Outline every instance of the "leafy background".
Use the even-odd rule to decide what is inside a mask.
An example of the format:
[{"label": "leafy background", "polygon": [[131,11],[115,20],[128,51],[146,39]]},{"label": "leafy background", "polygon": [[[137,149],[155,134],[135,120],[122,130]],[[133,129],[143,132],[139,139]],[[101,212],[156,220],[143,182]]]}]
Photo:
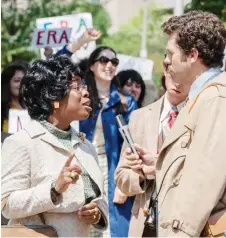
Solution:
[{"label": "leafy background", "polygon": [[[16,0],[2,0],[2,12],[1,19],[2,25],[1,32],[2,36],[1,41],[2,59],[1,64],[2,68],[7,64],[17,59],[23,59],[29,61],[39,58],[39,51],[32,50],[30,46],[31,42],[31,36],[32,32],[35,27],[35,22],[37,18],[63,15],[81,12],[90,12],[93,17],[93,22],[95,27],[102,32],[102,36],[97,42],[98,45],[103,44],[113,47],[118,53],[126,54],[135,56],[139,56],[141,42],[142,20],[142,11],[140,11],[138,15],[129,20],[127,24],[123,25],[118,32],[112,35],[108,35],[108,30],[111,25],[109,16],[104,8],[99,4],[94,4],[89,1],[81,0],[71,1],[66,4],[62,1],[48,0],[29,0],[26,9],[18,9],[16,6]],[[148,23],[147,42],[148,58],[155,62],[153,79],[156,85],[159,89],[161,83],[160,80],[163,70],[162,65],[166,43],[166,39],[161,30],[161,25],[165,19],[172,15],[173,11],[170,9],[159,10],[155,7],[148,7]],[[197,9],[213,12],[226,22],[226,0],[193,0],[190,4],[186,6],[185,11]]]}]

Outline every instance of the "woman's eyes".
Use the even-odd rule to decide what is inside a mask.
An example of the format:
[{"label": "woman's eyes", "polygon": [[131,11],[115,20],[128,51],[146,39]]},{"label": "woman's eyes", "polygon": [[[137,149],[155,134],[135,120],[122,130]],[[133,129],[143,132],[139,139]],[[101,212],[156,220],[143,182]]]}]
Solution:
[{"label": "woman's eyes", "polygon": [[126,83],[127,88],[128,87],[132,87],[134,84],[136,88],[141,88],[141,85],[140,84],[132,83],[128,82],[130,83]]},{"label": "woman's eyes", "polygon": [[13,82],[18,83],[21,81],[21,78],[13,78]]}]

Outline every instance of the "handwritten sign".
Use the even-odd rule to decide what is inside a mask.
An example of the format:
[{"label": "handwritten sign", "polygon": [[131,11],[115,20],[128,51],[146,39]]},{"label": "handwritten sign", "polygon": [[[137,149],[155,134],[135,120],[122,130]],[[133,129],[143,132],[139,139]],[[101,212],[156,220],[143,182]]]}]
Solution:
[{"label": "handwritten sign", "polygon": [[52,47],[56,47],[63,46],[69,43],[69,41],[71,34],[72,29],[70,28],[57,28],[53,29],[35,29],[33,33],[32,43],[32,47],[35,48],[41,48],[49,46]]},{"label": "handwritten sign", "polygon": [[31,120],[29,116],[27,111],[26,110],[10,109],[9,112],[8,129],[8,133],[14,133],[24,128],[30,121]]},{"label": "handwritten sign", "polygon": [[148,59],[142,58],[126,55],[121,54],[117,54],[117,56],[119,60],[119,64],[117,69],[117,73],[124,70],[132,69],[138,71],[141,75],[144,81],[145,80],[152,80],[152,76],[154,64],[154,62]]},{"label": "handwritten sign", "polygon": [[[38,29],[44,29],[63,28],[72,28],[71,36],[70,38],[70,42],[75,40],[79,38],[84,33],[87,28],[93,28],[92,15],[89,13],[76,13],[78,14],[73,14],[69,15],[52,17],[44,18],[40,18],[36,20],[36,25]],[[74,54],[72,58],[75,60],[78,60],[82,58],[89,57],[90,53],[94,50],[96,46],[95,41],[93,41],[88,44],[87,44],[82,47]],[[41,49],[41,56],[44,60],[45,58],[44,53],[44,49]],[[60,48],[54,48],[54,52],[55,52]]]}]

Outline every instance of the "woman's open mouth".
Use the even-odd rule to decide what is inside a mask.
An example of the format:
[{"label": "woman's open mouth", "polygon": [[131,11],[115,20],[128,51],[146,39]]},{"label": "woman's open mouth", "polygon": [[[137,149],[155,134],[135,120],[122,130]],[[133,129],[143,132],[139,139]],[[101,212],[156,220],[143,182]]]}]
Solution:
[{"label": "woman's open mouth", "polygon": [[86,102],[82,104],[87,111],[92,111],[92,108],[90,106],[90,100],[87,100]]}]

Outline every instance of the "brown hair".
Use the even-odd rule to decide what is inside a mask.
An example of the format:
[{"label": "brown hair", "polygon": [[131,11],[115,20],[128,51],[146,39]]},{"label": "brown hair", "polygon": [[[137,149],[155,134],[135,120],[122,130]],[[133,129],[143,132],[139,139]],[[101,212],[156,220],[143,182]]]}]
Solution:
[{"label": "brown hair", "polygon": [[226,41],[226,30],[223,24],[217,16],[213,14],[208,12],[198,11],[191,11],[181,16],[174,16],[164,23],[162,26],[164,33],[169,35],[175,33],[177,34],[177,43],[182,50],[185,55],[188,55],[192,48],[196,48],[199,53],[199,57],[206,66],[211,67],[222,66],[223,56],[224,58],[224,52]]}]

